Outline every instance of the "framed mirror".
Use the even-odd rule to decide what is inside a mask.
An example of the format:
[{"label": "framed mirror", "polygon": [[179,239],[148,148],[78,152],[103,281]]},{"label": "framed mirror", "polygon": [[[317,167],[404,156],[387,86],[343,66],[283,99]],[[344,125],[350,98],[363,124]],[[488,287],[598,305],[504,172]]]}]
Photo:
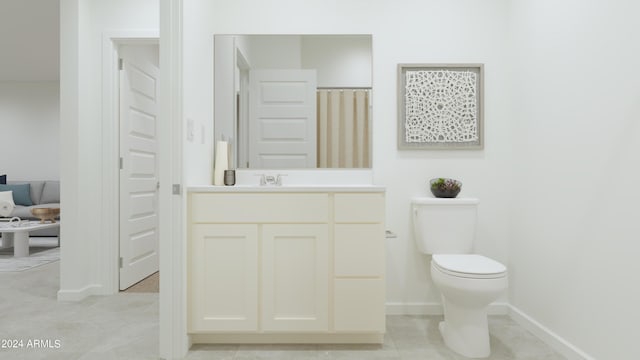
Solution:
[{"label": "framed mirror", "polygon": [[372,48],[370,35],[214,35],[214,139],[227,141],[230,146],[230,164],[236,168],[262,168],[285,169],[318,168],[371,168],[371,120]]}]

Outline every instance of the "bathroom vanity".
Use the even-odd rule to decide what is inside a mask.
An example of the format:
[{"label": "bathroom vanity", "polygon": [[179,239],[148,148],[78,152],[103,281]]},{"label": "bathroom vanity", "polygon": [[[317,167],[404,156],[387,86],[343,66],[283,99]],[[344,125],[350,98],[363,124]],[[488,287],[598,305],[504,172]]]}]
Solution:
[{"label": "bathroom vanity", "polygon": [[384,188],[375,186],[203,186],[188,188],[188,330],[193,343],[382,343],[385,326]]}]

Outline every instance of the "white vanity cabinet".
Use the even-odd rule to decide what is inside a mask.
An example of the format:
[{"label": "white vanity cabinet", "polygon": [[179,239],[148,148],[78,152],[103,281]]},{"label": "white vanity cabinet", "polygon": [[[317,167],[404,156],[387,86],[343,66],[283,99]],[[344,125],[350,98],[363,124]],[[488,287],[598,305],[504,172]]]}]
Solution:
[{"label": "white vanity cabinet", "polygon": [[261,192],[243,192],[231,191],[190,191],[189,198],[188,289],[188,330],[194,342],[254,342],[381,342],[384,331],[384,192],[334,192],[326,191],[304,192],[281,191]]}]

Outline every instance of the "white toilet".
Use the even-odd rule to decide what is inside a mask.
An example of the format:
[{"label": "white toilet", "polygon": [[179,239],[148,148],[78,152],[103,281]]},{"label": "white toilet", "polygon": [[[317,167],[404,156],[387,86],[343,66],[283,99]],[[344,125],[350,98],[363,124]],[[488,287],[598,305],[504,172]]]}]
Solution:
[{"label": "white toilet", "polygon": [[442,294],[442,301],[444,309],[444,321],[439,324],[439,329],[447,346],[454,351],[464,356],[472,358],[482,358],[490,356],[490,348],[487,318],[487,307],[493,301],[507,288],[507,270],[504,265],[496,261],[480,255],[472,254],[476,225],[478,199],[468,198],[443,199],[439,198],[413,198],[412,203],[412,212],[415,236],[419,250],[423,253],[432,255],[431,266],[432,279]]}]

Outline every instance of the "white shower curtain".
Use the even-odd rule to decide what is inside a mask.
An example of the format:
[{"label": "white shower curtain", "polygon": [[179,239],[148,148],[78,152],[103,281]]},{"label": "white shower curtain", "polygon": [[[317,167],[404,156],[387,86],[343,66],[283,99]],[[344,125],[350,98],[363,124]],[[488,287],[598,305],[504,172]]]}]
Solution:
[{"label": "white shower curtain", "polygon": [[317,92],[318,158],[318,168],[371,168],[370,157],[370,146],[369,142],[370,122],[369,105],[370,89],[322,89]]}]

